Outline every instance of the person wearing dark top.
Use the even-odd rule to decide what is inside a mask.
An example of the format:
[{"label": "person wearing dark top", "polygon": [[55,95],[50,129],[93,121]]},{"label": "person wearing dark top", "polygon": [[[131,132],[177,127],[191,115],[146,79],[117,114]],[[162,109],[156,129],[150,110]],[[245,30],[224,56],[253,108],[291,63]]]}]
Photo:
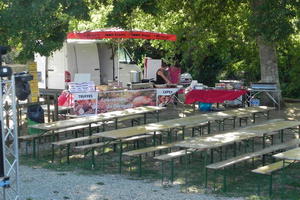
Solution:
[{"label": "person wearing dark top", "polygon": [[161,67],[157,70],[156,75],[156,84],[171,84],[171,82],[168,78],[168,73],[166,69],[167,69],[167,66],[163,61]]}]

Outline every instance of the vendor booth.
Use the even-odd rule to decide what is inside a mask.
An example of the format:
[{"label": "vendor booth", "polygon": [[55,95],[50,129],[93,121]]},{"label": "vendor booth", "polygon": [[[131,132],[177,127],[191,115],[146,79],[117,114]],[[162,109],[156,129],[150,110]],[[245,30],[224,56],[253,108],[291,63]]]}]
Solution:
[{"label": "vendor booth", "polygon": [[[140,39],[157,40],[176,41],[176,35],[155,32],[136,30],[130,30],[128,31],[116,28],[101,30],[69,33],[67,37],[67,42],[70,44],[77,45],[76,50],[83,44],[103,41],[103,39],[113,39],[118,45],[117,50],[113,56],[116,56],[119,62],[104,63],[100,63],[105,61],[94,62],[95,67],[99,65],[99,69],[94,72],[90,70],[91,78],[92,79],[85,82],[74,82],[71,75],[71,81],[73,82],[68,83],[69,87],[69,91],[61,96],[59,102],[60,105],[71,105],[74,109],[74,114],[79,115],[86,115],[142,106],[153,105],[159,105],[163,106],[172,101],[173,95],[181,88],[177,88],[177,85],[163,85],[159,88],[156,88],[154,84],[148,80],[154,78],[149,76],[161,65],[161,60],[157,59],[151,60],[156,62],[150,62],[149,58],[147,58],[149,62],[145,62],[146,68],[144,79],[142,76],[141,70],[134,66],[130,69],[128,66],[124,72],[125,68],[120,61],[122,51],[120,51],[120,43],[125,39]],[[68,62],[72,67],[72,63],[81,64],[83,65],[74,67],[76,68],[86,68],[87,63],[83,64],[81,60],[86,60],[87,56],[82,56],[80,62]],[[101,74],[96,76],[101,80],[95,81],[95,75],[99,73]],[[79,55],[77,51],[76,57],[78,61]],[[84,50],[81,52],[88,52],[88,49]],[[100,56],[96,56],[93,54],[95,58],[100,58]],[[80,71],[80,73],[89,73]],[[94,86],[89,87],[92,83]],[[110,80],[106,80],[108,76]],[[180,72],[176,74],[179,76]]]}]

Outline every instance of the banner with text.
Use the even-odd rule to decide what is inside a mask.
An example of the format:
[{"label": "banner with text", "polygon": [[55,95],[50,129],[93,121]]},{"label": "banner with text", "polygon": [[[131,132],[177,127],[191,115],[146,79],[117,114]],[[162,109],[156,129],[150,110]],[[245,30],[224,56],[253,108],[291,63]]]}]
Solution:
[{"label": "banner with text", "polygon": [[101,92],[99,93],[98,102],[98,113],[102,113],[117,110],[122,110],[124,109],[137,107],[144,106],[155,106],[156,104],[156,90],[152,89],[144,89],[142,90],[127,90],[113,91]]}]

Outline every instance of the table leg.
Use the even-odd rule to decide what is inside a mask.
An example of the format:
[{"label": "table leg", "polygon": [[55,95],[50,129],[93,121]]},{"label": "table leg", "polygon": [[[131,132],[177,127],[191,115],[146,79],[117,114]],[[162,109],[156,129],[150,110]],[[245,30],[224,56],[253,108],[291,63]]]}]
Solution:
[{"label": "table leg", "polygon": [[51,114],[50,111],[50,96],[48,95],[46,96],[47,106],[47,110],[48,118],[48,122],[52,121],[50,119]]},{"label": "table leg", "polygon": [[120,139],[119,144],[119,172],[121,175],[122,165],[122,142]]},{"label": "table leg", "polygon": [[54,163],[54,153],[55,155],[54,148],[54,144],[52,144],[52,163]]},{"label": "table leg", "polygon": [[145,125],[147,121],[147,117],[145,112],[144,114],[144,123]]},{"label": "table leg", "polygon": [[54,98],[54,102],[55,110],[54,108],[55,112],[55,121],[59,120],[58,119],[58,95],[59,94],[55,93]]},{"label": "table leg", "polygon": [[115,129],[118,129],[118,118],[116,118],[115,121]]}]

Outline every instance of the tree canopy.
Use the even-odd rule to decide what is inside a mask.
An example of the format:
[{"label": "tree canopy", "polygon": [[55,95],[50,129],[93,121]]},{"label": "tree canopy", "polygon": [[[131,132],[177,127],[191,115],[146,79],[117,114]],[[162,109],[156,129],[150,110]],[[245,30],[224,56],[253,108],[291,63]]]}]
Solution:
[{"label": "tree canopy", "polygon": [[32,1],[24,0],[5,0],[0,2],[0,31],[1,35],[0,42],[1,45],[9,45],[20,49],[20,58],[27,59],[33,56],[33,52],[38,52],[44,55],[49,55],[52,51],[60,48],[69,29],[69,21],[73,19],[88,20],[89,18],[88,12],[89,12],[88,6],[85,1],[81,0],[30,0]]},{"label": "tree canopy", "polygon": [[219,79],[243,79],[247,82],[260,80],[279,83],[279,78],[285,96],[299,96],[300,84],[297,75],[300,71],[300,60],[297,52],[300,47],[300,41],[298,36],[300,1],[296,0],[198,0],[99,0],[46,0],[42,1],[36,0],[29,1],[23,0],[5,0],[0,3],[0,28],[1,36],[0,41],[2,45],[11,45],[20,49],[22,58],[30,58],[33,52],[38,52],[44,55],[48,55],[54,50],[60,48],[67,32],[72,31],[97,29],[107,27],[119,27],[127,29],[141,29],[176,34],[178,39],[175,43],[163,41],[129,40],[125,44],[139,62],[146,56],[163,58],[173,64],[180,65],[184,71],[191,73],[194,78],[208,85],[212,85]]}]

